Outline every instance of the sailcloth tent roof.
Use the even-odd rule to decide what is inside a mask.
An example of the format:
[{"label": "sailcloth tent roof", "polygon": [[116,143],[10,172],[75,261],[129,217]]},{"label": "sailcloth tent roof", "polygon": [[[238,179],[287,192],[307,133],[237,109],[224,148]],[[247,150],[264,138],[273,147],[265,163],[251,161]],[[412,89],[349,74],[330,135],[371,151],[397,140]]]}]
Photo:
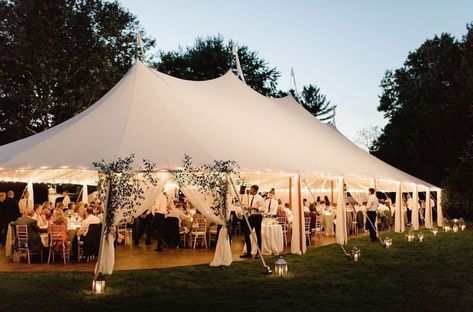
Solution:
[{"label": "sailcloth tent roof", "polygon": [[156,163],[159,168],[174,169],[180,167],[184,154],[190,155],[196,163],[208,163],[214,160],[235,160],[243,171],[279,173],[298,173],[313,176],[339,176],[382,179],[426,185],[430,185],[385,163],[359,148],[335,129],[321,122],[309,114],[291,97],[276,99],[260,95],[242,82],[230,72],[216,79],[204,81],[188,81],[169,76],[154,70],[137,61],[127,74],[104,96],[96,103],[80,114],[46,131],[0,147],[0,179],[31,180],[41,182],[91,183],[97,176],[92,163],[99,160],[111,161],[134,154],[137,160],[147,159]]}]

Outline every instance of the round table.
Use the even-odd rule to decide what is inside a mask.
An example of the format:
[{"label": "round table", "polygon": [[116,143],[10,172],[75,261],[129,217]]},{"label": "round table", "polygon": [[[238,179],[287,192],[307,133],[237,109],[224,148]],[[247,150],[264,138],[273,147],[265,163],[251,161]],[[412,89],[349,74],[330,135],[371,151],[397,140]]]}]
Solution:
[{"label": "round table", "polygon": [[322,213],[321,218],[322,216],[322,223],[325,231],[325,235],[327,236],[331,236],[334,235],[334,220],[335,214],[328,214]]},{"label": "round table", "polygon": [[[282,253],[284,246],[282,226],[276,223],[271,220],[264,220],[262,223],[261,233],[262,237],[262,251],[263,255],[277,255]],[[257,240],[253,230],[250,236],[252,249],[251,254],[256,256],[257,252]],[[243,253],[246,253],[246,243],[243,248]]]}]

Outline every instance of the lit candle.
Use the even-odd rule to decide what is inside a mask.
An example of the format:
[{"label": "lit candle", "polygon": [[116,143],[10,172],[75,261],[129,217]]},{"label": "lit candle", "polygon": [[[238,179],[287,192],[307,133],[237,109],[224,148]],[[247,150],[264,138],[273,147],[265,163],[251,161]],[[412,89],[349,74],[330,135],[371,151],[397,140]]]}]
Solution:
[{"label": "lit candle", "polygon": [[454,224],[453,228],[453,232],[456,232],[454,233],[458,232],[459,228],[457,224]]},{"label": "lit candle", "polygon": [[423,233],[419,233],[418,236],[419,242],[423,242],[424,237]]}]

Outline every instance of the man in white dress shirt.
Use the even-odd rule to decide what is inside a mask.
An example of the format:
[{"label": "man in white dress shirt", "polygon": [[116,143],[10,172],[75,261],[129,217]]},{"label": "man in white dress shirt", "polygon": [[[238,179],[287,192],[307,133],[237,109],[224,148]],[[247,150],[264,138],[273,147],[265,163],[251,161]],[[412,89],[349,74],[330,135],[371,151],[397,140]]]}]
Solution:
[{"label": "man in white dress shirt", "polygon": [[88,232],[90,224],[99,224],[102,222],[101,221],[97,216],[93,215],[93,208],[89,207],[86,210],[86,218],[82,221],[81,228],[78,230],[77,235],[78,236],[86,236]]},{"label": "man in white dress shirt", "polygon": [[268,216],[274,216],[277,214],[278,204],[277,200],[274,198],[275,194],[275,190],[273,189],[272,188],[268,194],[268,197],[265,202],[264,205],[264,214]]},{"label": "man in white dress shirt", "polygon": [[376,192],[374,188],[370,188],[369,191],[369,196],[366,208],[367,219],[366,226],[369,230],[370,234],[370,238],[372,242],[376,242],[377,240],[376,222],[377,216],[377,212],[379,204],[378,198],[376,196]]},{"label": "man in white dress shirt", "polygon": [[19,209],[22,216],[25,215],[27,209],[31,208],[32,210],[34,207],[34,203],[29,197],[29,192],[26,190],[25,190],[22,197],[18,203]]},{"label": "man in white dress shirt", "polygon": [[407,211],[408,223],[407,225],[411,226],[412,224],[412,210],[414,207],[414,201],[410,194],[407,194],[407,203],[406,201]]},{"label": "man in white dress shirt", "polygon": [[168,200],[164,193],[160,193],[152,208],[153,220],[150,227],[149,238],[154,234],[157,240],[157,246],[155,251],[162,252],[163,250],[165,238],[165,228],[166,222],[165,220],[167,212],[168,204]]},{"label": "man in white dress shirt", "polygon": [[[252,252],[250,234],[251,236],[251,230],[255,230],[257,238],[257,243],[261,251],[262,244],[261,229],[262,217],[262,213],[264,210],[264,201],[261,195],[258,194],[259,186],[253,184],[250,188],[249,204],[247,208],[250,215],[248,218],[251,228],[250,230],[245,222],[243,222],[243,230],[245,239],[246,247],[246,254],[239,255],[242,258],[252,258],[251,250]],[[260,258],[259,252],[255,257],[256,260]]]}]

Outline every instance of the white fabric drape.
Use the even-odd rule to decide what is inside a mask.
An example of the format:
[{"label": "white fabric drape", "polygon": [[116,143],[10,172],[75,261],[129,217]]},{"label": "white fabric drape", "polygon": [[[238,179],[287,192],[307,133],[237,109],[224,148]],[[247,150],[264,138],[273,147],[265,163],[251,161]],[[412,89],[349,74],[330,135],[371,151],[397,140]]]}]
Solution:
[{"label": "white fabric drape", "polygon": [[437,225],[439,226],[443,226],[443,218],[442,201],[442,195],[441,190],[437,190]]},{"label": "white fabric drape", "polygon": [[402,184],[398,183],[396,192],[395,213],[395,232],[404,232],[405,228],[404,214],[402,211],[402,194],[401,185]]},{"label": "white fabric drape", "polygon": [[[152,207],[159,194],[161,194],[166,184],[169,180],[171,175],[169,172],[160,172],[155,174],[155,178],[158,179],[156,186],[150,186],[149,183],[144,181],[142,186],[144,190],[144,200],[138,205],[134,207],[134,211],[131,217],[136,217],[142,214]],[[125,221],[129,221],[130,220],[125,220],[124,211],[117,211],[115,215],[115,224]]]},{"label": "white fabric drape", "polygon": [[433,221],[432,218],[432,209],[431,204],[430,189],[427,189],[426,193],[425,210],[425,227],[428,228],[432,228]]},{"label": "white fabric drape", "polygon": [[101,272],[107,275],[111,275],[113,272],[115,260],[114,235],[113,233],[108,234],[108,239],[103,234],[102,243],[103,245],[102,250],[101,261],[97,261],[95,269],[95,274]]},{"label": "white fabric drape", "polygon": [[200,213],[206,217],[210,221],[214,222],[222,227],[220,231],[214,256],[210,266],[229,266],[233,260],[228,233],[225,222],[224,218],[215,215],[209,203],[206,199],[204,195],[195,187],[188,186],[186,187],[182,187],[181,190],[186,197]]},{"label": "white fabric drape", "polygon": [[344,185],[344,177],[339,177],[337,185],[338,191],[337,206],[336,229],[336,239],[338,244],[347,245],[347,235],[346,212],[345,198]]},{"label": "white fabric drape", "polygon": [[419,208],[418,191],[418,187],[416,183],[414,186],[413,195],[413,199],[414,205],[412,209],[411,223],[415,231],[419,229]]},{"label": "white fabric drape", "polygon": [[291,207],[293,215],[292,229],[291,244],[291,253],[296,254],[301,254],[305,253],[306,249],[306,242],[304,233],[305,229],[304,224],[304,215],[301,208],[302,208],[301,187],[300,175],[298,174],[292,178],[292,183],[291,187],[292,191],[292,207]]},{"label": "white fabric drape", "polygon": [[[356,202],[361,205],[363,202],[367,202],[368,200],[368,187],[359,183],[351,181],[345,180],[346,186],[347,186],[347,190]],[[365,190],[366,191],[361,191],[361,189]]]},{"label": "white fabric drape", "polygon": [[32,203],[34,203],[34,195],[33,182],[28,182],[27,187],[27,189],[29,193],[28,201]]},{"label": "white fabric drape", "polygon": [[88,188],[87,184],[84,184],[82,187],[82,202],[84,203],[88,203]]}]

